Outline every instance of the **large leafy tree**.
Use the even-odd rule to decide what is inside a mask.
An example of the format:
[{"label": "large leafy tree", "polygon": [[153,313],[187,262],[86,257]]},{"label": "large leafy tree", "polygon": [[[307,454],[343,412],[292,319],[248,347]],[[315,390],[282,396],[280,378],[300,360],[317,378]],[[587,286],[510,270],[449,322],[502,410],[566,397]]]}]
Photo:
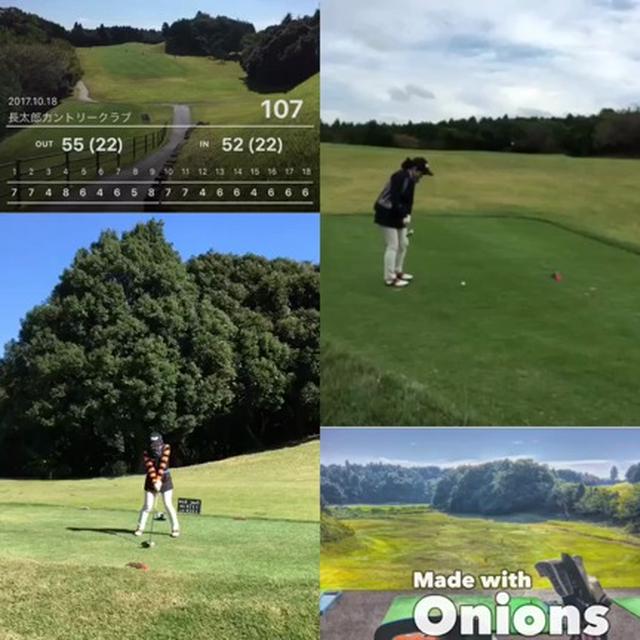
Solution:
[{"label": "large leafy tree", "polygon": [[23,324],[19,340],[10,344],[2,365],[2,383],[5,393],[1,416],[6,465],[16,474],[92,475],[133,468],[149,430],[158,429],[180,440],[213,413],[223,410],[232,402],[235,373],[231,337],[234,327],[226,314],[199,298],[197,288],[179,257],[163,237],[161,224],[154,222],[137,227],[121,239],[111,232],[105,232],[89,250],[79,250],[71,267],[65,271],[47,302],[31,310]]}]

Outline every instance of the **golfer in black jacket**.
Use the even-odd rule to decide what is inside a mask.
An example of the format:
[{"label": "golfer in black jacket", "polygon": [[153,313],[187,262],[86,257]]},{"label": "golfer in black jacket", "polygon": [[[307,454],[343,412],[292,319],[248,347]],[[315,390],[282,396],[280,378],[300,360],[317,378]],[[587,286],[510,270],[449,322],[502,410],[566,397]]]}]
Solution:
[{"label": "golfer in black jacket", "polygon": [[386,248],[384,256],[384,281],[387,286],[396,287],[406,287],[413,278],[412,274],[404,273],[404,261],[408,245],[408,230],[411,220],[415,186],[424,175],[433,175],[426,158],[418,157],[413,159],[407,158],[402,164],[400,170],[393,174],[375,203],[375,221],[381,228],[383,232]]}]

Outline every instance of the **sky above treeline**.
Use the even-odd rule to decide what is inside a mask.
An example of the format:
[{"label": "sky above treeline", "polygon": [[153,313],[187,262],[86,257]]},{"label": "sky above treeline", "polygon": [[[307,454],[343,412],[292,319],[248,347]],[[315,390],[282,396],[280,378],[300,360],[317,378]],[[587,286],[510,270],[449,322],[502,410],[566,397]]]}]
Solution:
[{"label": "sky above treeline", "polygon": [[141,28],[151,28],[160,29],[164,22],[171,23],[179,19],[194,17],[199,10],[214,15],[221,15],[250,22],[259,29],[279,23],[288,12],[295,15],[312,15],[318,8],[317,0],[181,0],[156,0],[152,3],[123,0],[112,0],[105,2],[78,0],[16,0],[7,2],[7,6],[15,6],[25,11],[36,14],[70,29],[75,22],[79,22],[86,28],[93,29],[103,24],[107,26],[120,25]]},{"label": "sky above treeline", "polygon": [[531,428],[465,429],[442,428],[414,429],[397,427],[390,429],[365,428],[361,429],[323,429],[321,440],[321,463],[326,464],[342,464],[347,460],[352,463],[384,462],[404,466],[436,466],[447,468],[468,464],[472,465],[502,459],[531,459],[557,469],[570,469],[608,478],[612,466],[617,466],[622,477],[630,465],[640,463],[640,430],[628,429]]}]

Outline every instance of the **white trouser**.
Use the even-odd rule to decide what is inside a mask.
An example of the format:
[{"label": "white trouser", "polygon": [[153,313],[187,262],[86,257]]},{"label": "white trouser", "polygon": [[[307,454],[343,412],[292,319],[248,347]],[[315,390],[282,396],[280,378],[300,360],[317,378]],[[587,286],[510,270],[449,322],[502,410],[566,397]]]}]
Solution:
[{"label": "white trouser", "polygon": [[383,226],[381,226],[386,248],[384,255],[384,278],[385,282],[389,282],[395,279],[397,274],[403,272],[404,261],[409,243],[406,226],[399,229]]},{"label": "white trouser", "polygon": [[[144,530],[149,515],[153,509],[155,496],[154,492],[145,491],[145,497],[144,504],[140,512],[138,526],[139,530]],[[165,509],[169,516],[172,530],[179,530],[179,524],[176,512],[172,504],[172,489],[161,494],[163,499]]]}]

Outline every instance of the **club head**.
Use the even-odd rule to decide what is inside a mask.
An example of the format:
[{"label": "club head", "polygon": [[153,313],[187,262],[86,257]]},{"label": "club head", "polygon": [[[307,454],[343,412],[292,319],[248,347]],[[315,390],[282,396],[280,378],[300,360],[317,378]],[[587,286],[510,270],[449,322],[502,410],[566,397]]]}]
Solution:
[{"label": "club head", "polygon": [[140,545],[144,548],[154,548],[156,545],[157,544],[153,541],[145,541]]}]

